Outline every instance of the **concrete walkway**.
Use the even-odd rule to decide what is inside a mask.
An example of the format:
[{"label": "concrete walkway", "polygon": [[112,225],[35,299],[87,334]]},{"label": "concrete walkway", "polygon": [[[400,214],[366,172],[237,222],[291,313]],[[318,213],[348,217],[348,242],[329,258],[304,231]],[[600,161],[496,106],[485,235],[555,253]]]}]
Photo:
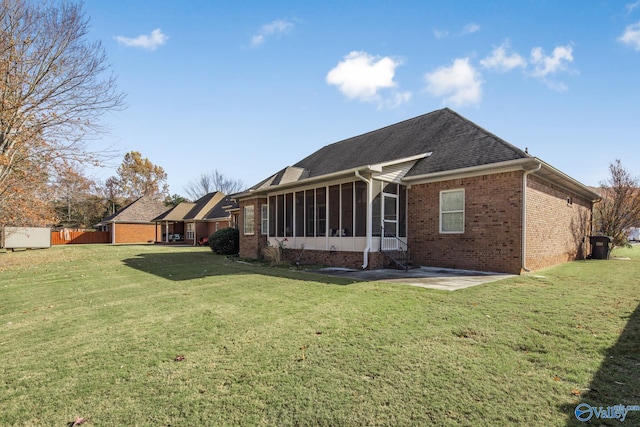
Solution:
[{"label": "concrete walkway", "polygon": [[493,282],[515,276],[508,274],[496,273],[429,267],[420,267],[408,271],[388,269],[374,270],[356,270],[340,268],[325,268],[316,271],[317,273],[365,281],[377,281],[404,284],[432,289],[452,291],[482,284]]}]

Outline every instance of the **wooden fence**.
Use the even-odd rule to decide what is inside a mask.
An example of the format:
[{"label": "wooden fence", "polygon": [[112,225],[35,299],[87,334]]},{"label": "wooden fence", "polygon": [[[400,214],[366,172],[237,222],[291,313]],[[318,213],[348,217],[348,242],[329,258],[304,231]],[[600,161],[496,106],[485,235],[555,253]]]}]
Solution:
[{"label": "wooden fence", "polygon": [[51,231],[51,245],[78,244],[111,243],[111,239],[110,232],[88,231],[78,231],[63,230],[59,231]]}]

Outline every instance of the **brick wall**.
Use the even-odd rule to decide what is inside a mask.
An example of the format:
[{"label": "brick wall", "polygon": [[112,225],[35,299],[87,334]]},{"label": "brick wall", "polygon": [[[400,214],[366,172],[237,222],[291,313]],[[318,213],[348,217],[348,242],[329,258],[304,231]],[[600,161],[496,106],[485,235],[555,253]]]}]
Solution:
[{"label": "brick wall", "polygon": [[555,185],[534,176],[528,176],[526,221],[527,227],[526,267],[532,270],[538,269],[577,259],[583,259],[589,252],[589,239],[591,224],[591,202]]},{"label": "brick wall", "polygon": [[[306,265],[317,264],[334,267],[361,269],[364,261],[363,252],[339,251],[304,250],[301,257],[300,255],[301,249],[286,249],[285,256],[287,261],[293,262],[299,259],[300,265]],[[379,252],[370,252],[368,260],[368,269],[379,269],[385,267],[385,259],[383,254]]]},{"label": "brick wall", "polygon": [[[408,192],[408,240],[411,257],[415,265],[514,273],[519,275],[521,266],[521,215],[522,171],[517,171],[424,184],[412,185]],[[439,234],[439,204],[440,190],[465,189],[465,228],[463,234]]]},{"label": "brick wall", "polygon": [[[125,243],[141,243],[156,242],[156,224],[142,224],[120,223],[116,223],[112,224],[115,228],[115,239],[114,243],[120,244]],[[160,239],[160,229],[158,226],[158,239]]]},{"label": "brick wall", "polygon": [[[267,241],[266,236],[261,234],[260,219],[261,211],[260,206],[267,203],[267,198],[256,198],[254,199],[244,200],[239,202],[240,211],[238,223],[240,248],[239,256],[243,258],[251,258],[256,259],[262,256],[261,248],[267,245]],[[254,234],[245,234],[244,225],[244,208],[247,206],[254,206],[254,221],[253,225],[254,230]]]}]

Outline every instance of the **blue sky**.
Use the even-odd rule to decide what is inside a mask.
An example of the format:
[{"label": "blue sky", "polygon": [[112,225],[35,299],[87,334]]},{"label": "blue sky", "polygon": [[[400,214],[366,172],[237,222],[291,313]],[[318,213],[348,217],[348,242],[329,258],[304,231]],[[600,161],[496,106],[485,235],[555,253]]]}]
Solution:
[{"label": "blue sky", "polygon": [[[608,177],[608,164],[618,157],[634,176],[640,176],[640,1],[529,0],[455,1],[190,1],[144,0],[121,1],[87,0],[84,7],[92,29],[88,38],[102,41],[121,90],[127,93],[127,109],[104,117],[111,132],[103,137],[102,144],[113,145],[121,154],[135,149],[166,170],[171,193],[185,194],[185,184],[215,169],[250,186],[328,144],[448,106],[493,133],[586,184],[595,185]],[[95,172],[102,180],[114,174],[115,168]]]}]

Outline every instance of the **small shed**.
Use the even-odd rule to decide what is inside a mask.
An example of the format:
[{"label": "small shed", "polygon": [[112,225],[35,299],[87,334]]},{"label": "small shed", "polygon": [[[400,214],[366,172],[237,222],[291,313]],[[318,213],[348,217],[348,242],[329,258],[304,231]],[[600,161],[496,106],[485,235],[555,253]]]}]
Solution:
[{"label": "small shed", "polygon": [[4,248],[8,249],[25,248],[30,248],[34,249],[39,248],[47,248],[51,247],[51,233],[49,228],[29,227],[4,227],[2,230],[3,235],[0,242],[4,242]]}]

